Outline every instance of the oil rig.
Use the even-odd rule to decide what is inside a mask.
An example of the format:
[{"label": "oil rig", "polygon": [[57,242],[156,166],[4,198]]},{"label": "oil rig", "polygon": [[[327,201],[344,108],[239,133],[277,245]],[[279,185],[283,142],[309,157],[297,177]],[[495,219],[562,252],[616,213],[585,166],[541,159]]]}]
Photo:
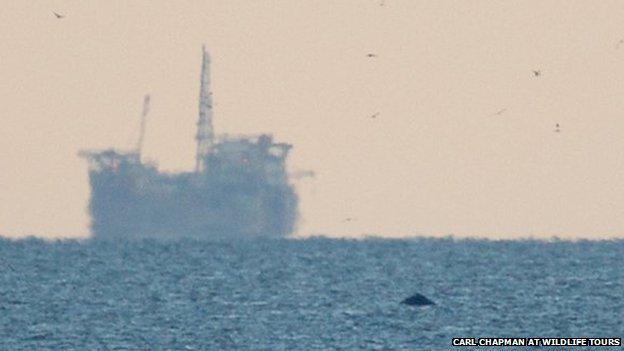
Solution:
[{"label": "oil rig", "polygon": [[290,181],[286,169],[286,158],[293,145],[275,142],[270,134],[239,136],[215,136],[212,121],[212,94],[210,90],[210,56],[203,46],[199,99],[199,110],[197,123],[195,168],[193,172],[171,173],[160,172],[154,163],[143,162],[141,155],[150,99],[148,94],[144,99],[139,139],[134,149],[128,152],[113,149],[80,151],[79,155],[88,161],[91,192],[89,201],[90,229],[94,238],[167,238],[190,237],[198,238],[229,237],[255,237],[259,236],[282,237],[291,234],[295,229],[298,217],[298,198]]}]

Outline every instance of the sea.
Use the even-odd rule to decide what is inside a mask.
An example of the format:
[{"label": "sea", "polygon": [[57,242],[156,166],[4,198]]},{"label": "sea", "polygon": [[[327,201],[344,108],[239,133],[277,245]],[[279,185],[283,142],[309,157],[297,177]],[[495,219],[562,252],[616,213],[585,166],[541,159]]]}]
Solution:
[{"label": "sea", "polygon": [[[525,240],[499,241],[444,238],[386,239],[334,239],[315,237],[303,239],[194,240],[69,240],[47,241],[32,238],[20,240],[0,239],[0,350],[537,350],[620,350],[624,347],[453,347],[452,338],[620,338],[624,337],[624,240],[602,241]],[[400,302],[418,292],[436,303],[430,306],[409,306]]]}]

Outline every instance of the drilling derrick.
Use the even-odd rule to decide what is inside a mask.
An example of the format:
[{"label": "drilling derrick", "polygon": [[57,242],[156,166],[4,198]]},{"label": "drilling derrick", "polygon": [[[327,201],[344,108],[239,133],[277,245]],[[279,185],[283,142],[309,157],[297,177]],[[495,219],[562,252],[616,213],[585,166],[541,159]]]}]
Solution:
[{"label": "drilling derrick", "polygon": [[214,141],[214,134],[212,122],[212,101],[211,94],[209,91],[209,86],[210,82],[209,71],[210,57],[204,46],[202,48],[203,52],[199,101],[199,115],[197,125],[197,130],[196,139],[197,143],[196,156],[196,163],[195,172],[203,172],[205,169],[205,157],[211,153]]}]

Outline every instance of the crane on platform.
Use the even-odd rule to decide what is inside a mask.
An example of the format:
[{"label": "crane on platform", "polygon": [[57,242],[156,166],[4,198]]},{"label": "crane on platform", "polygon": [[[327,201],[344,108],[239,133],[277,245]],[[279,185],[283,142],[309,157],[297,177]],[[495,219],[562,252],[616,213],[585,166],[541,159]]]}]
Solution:
[{"label": "crane on platform", "polygon": [[146,125],[146,118],[149,112],[150,104],[150,95],[146,94],[144,97],[141,118],[141,122],[140,126],[139,137],[135,150],[138,157],[139,162],[141,161],[141,157],[143,144]]}]

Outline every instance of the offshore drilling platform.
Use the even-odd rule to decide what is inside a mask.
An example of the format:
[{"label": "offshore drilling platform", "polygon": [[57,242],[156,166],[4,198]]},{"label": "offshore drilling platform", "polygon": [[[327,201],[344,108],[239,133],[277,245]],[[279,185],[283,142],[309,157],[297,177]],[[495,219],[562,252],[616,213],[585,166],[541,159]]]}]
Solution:
[{"label": "offshore drilling platform", "polygon": [[294,231],[298,215],[298,199],[286,171],[286,158],[292,145],[274,142],[271,135],[231,137],[227,136],[215,136],[212,121],[212,95],[210,91],[209,55],[204,46],[203,51],[199,100],[199,115],[197,125],[195,171],[174,174],[159,172],[154,164],[142,162],[141,156],[146,117],[149,106],[149,96],[145,97],[138,143],[134,150],[125,152],[112,149],[80,151],[80,155],[88,160],[91,191],[89,206],[92,235],[96,238],[135,238],[156,237],[163,238],[186,237],[249,237],[262,236],[283,237]]}]

